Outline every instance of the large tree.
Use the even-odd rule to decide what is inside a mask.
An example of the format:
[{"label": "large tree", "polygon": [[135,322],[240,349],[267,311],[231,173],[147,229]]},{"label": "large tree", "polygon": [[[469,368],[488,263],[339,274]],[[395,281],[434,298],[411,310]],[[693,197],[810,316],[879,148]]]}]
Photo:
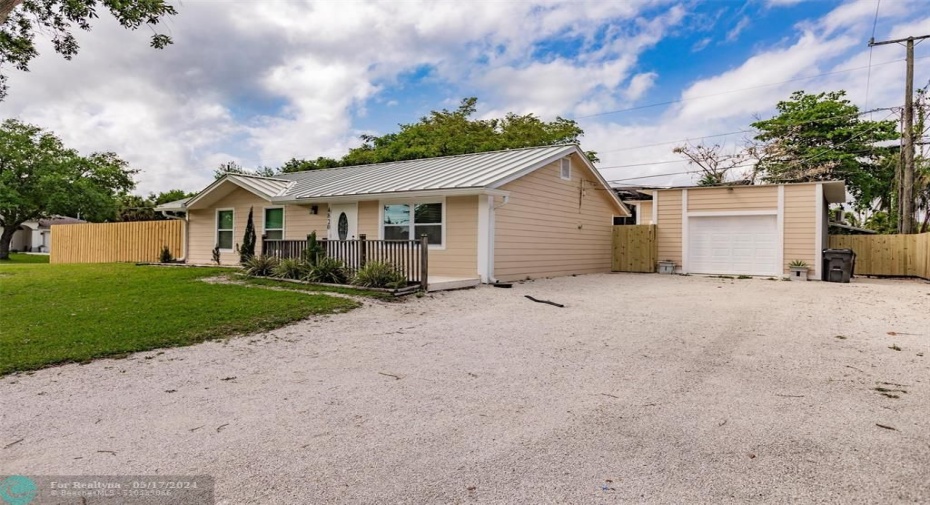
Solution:
[{"label": "large tree", "polygon": [[56,136],[36,126],[9,119],[0,124],[0,230],[0,260],[8,259],[10,242],[14,233],[26,221],[47,218],[57,214],[74,216],[93,221],[102,221],[112,218],[116,213],[119,197],[135,187],[132,177],[137,171],[128,168],[127,163],[112,153],[97,153],[83,157],[75,150],[66,148]]},{"label": "large tree", "polygon": [[[482,119],[472,119],[472,115],[476,112],[477,98],[464,98],[456,110],[433,111],[415,123],[399,125],[400,131],[379,136],[361,135],[363,145],[353,149],[340,159],[321,157],[314,159],[303,159],[293,158],[276,168],[265,166],[247,170],[234,161],[223,163],[213,172],[217,179],[229,173],[267,177],[272,177],[278,174],[359,165],[530,147],[577,143],[584,132],[574,121],[559,117],[550,122],[543,121],[533,114],[519,115],[510,112],[502,118]],[[585,153],[591,161],[598,161],[595,152],[590,151]]]},{"label": "large tree", "polygon": [[897,124],[892,120],[875,121],[863,119],[858,107],[845,98],[845,91],[814,94],[797,91],[790,98],[777,104],[777,115],[769,119],[754,122],[751,126],[759,131],[755,138],[760,144],[758,148],[762,154],[757,168],[767,182],[805,182],[829,180],[843,180],[859,206],[868,207],[876,198],[885,198],[893,173],[888,170],[887,160],[892,148],[880,146],[880,142],[898,139]]},{"label": "large tree", "polygon": [[[379,136],[362,135],[363,145],[350,151],[342,160],[342,165],[356,165],[482,152],[506,149],[571,143],[577,143],[584,131],[572,120],[559,117],[551,122],[542,121],[533,114],[519,115],[508,113],[504,118],[484,119],[472,119],[472,115],[476,112],[477,98],[464,98],[457,110],[434,111],[413,124],[400,124],[400,131]],[[596,154],[589,151],[588,157],[597,162]]]},{"label": "large tree", "polygon": [[91,30],[91,20],[98,17],[98,9],[102,8],[110,12],[124,28],[134,30],[144,25],[153,29],[150,41],[152,47],[162,49],[173,42],[167,34],[154,32],[154,26],[167,17],[176,14],[175,8],[164,0],[0,0],[0,101],[6,96],[6,70],[4,66],[9,64],[22,71],[28,71],[29,64],[38,54],[34,41],[34,35],[37,31],[50,37],[56,52],[70,60],[80,49],[72,31],[75,27],[84,30]]}]

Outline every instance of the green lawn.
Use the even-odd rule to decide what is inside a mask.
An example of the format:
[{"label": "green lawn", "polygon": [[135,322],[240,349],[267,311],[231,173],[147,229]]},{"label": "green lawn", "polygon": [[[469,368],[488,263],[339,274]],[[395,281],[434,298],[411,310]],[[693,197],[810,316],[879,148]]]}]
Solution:
[{"label": "green lawn", "polygon": [[319,294],[273,290],[238,285],[205,283],[201,278],[228,275],[228,269],[157,267],[142,267],[126,264],[67,265],[22,264],[14,262],[0,262],[0,374],[39,368],[55,364],[160,348],[186,345],[210,339],[271,329],[314,315],[344,311],[359,306],[355,301]]},{"label": "green lawn", "polygon": [[0,261],[0,266],[8,264],[37,263],[49,263],[49,255],[28,254],[16,253],[11,253],[9,260]]}]

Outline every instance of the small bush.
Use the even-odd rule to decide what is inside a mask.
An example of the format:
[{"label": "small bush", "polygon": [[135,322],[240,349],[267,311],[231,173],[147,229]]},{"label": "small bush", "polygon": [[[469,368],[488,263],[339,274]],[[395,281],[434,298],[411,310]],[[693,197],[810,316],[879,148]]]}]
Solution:
[{"label": "small bush", "polygon": [[348,274],[342,261],[333,258],[325,257],[318,257],[316,264],[310,267],[306,280],[317,282],[339,284],[346,284],[348,280]]},{"label": "small bush", "polygon": [[174,258],[168,246],[164,245],[161,251],[160,256],[160,263],[170,263],[174,261]]},{"label": "small bush", "polygon": [[256,276],[263,277],[272,275],[279,261],[276,257],[263,255],[256,255],[248,259],[244,265],[246,274],[252,276]]},{"label": "small bush", "polygon": [[212,260],[216,265],[220,265],[221,261],[221,255],[219,246],[217,245],[212,251]]},{"label": "small bush", "polygon": [[404,274],[400,272],[391,264],[382,262],[370,262],[358,271],[352,280],[352,284],[363,287],[386,288],[396,289],[406,286],[407,280]]},{"label": "small bush", "polygon": [[319,260],[324,257],[325,253],[324,249],[317,239],[316,232],[314,231],[307,236],[307,246],[302,255],[303,260],[312,267],[316,265]]},{"label": "small bush", "polygon": [[286,279],[301,279],[305,277],[308,271],[308,265],[299,259],[281,259],[272,269],[273,276]]}]

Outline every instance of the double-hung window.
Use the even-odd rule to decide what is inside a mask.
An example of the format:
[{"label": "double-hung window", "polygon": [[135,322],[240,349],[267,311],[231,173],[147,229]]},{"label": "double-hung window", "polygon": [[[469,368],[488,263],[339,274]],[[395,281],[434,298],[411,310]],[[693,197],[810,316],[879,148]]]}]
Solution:
[{"label": "double-hung window", "polygon": [[429,202],[431,203],[391,204],[384,205],[383,214],[383,236],[385,240],[416,240],[425,234],[430,245],[443,245],[443,204],[439,202]]},{"label": "double-hung window", "polygon": [[277,208],[264,208],[264,220],[263,233],[268,240],[284,240],[284,208],[279,207]]},{"label": "double-hung window", "polygon": [[224,250],[233,250],[234,218],[234,210],[218,210],[216,214],[216,244],[219,249]]}]

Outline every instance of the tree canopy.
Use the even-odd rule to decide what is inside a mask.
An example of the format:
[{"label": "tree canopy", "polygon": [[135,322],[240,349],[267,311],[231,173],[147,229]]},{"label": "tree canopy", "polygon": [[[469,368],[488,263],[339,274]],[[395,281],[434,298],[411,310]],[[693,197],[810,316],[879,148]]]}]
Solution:
[{"label": "tree canopy", "polygon": [[750,125],[760,132],[755,136],[762,154],[757,167],[766,182],[806,182],[828,180],[844,180],[849,191],[860,204],[869,205],[874,199],[886,197],[894,174],[893,168],[889,170],[888,159],[894,148],[880,146],[876,144],[899,138],[896,121],[888,120],[874,121],[863,119],[858,107],[845,98],[845,91],[814,94],[797,91],[788,100],[779,102],[776,107],[778,114],[771,119],[756,121]]},{"label": "tree canopy", "polygon": [[133,175],[138,172],[130,169],[126,162],[113,153],[96,153],[83,157],[75,150],[66,148],[58,137],[36,126],[9,119],[0,124],[0,229],[0,259],[8,259],[9,247],[13,234],[24,222],[59,215],[75,216],[92,221],[100,221],[112,218],[116,213],[119,198],[134,187]]},{"label": "tree canopy", "polygon": [[174,189],[156,194],[151,192],[147,197],[127,194],[118,197],[118,205],[117,214],[114,218],[118,221],[145,221],[166,219],[166,217],[155,211],[156,207],[162,204],[192,197],[197,193],[188,193],[183,190],[178,189]]},{"label": "tree canopy", "polygon": [[[164,0],[0,0],[0,101],[6,96],[6,71],[3,67],[8,64],[22,71],[28,71],[30,62],[39,54],[34,42],[35,32],[48,34],[52,41],[55,51],[70,60],[80,49],[72,31],[74,27],[87,31],[91,30],[91,20],[98,17],[98,8],[102,7],[110,12],[123,27],[134,30],[144,25],[152,28],[165,18],[176,14],[176,9]],[[158,33],[153,30],[149,45],[160,50],[173,42],[167,34]]]},{"label": "tree canopy", "polygon": [[[509,112],[503,118],[485,119],[471,119],[476,110],[477,97],[464,98],[456,110],[433,111],[415,123],[399,125],[401,131],[380,136],[362,135],[363,145],[353,149],[342,159],[342,165],[355,165],[474,153],[516,148],[577,143],[584,131],[573,120],[557,117],[553,122],[544,122],[533,114],[519,115]],[[588,157],[594,161],[598,161],[594,152],[588,152]]]},{"label": "tree canopy", "polygon": [[[362,145],[352,149],[340,159],[321,157],[314,159],[303,159],[293,158],[277,168],[264,166],[252,170],[244,168],[235,161],[223,163],[213,172],[218,179],[227,173],[272,177],[276,174],[359,165],[520,148],[574,143],[578,143],[584,132],[573,120],[557,117],[554,121],[546,122],[532,114],[520,115],[508,112],[503,118],[487,119],[471,119],[476,110],[477,98],[471,97],[462,100],[460,106],[454,111],[447,110],[433,111],[415,123],[399,125],[400,131],[379,136],[361,135]],[[599,161],[592,150],[585,153],[592,162]]]}]

